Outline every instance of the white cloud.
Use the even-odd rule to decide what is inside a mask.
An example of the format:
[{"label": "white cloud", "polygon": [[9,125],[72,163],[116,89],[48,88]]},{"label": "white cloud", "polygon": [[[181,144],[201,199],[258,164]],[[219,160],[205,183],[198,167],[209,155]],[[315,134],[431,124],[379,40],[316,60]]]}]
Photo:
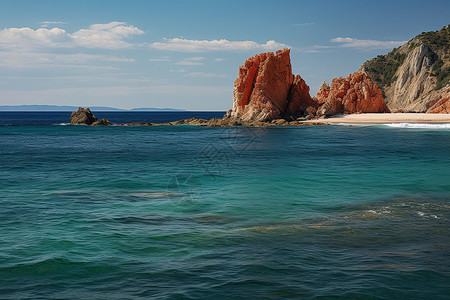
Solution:
[{"label": "white cloud", "polygon": [[189,66],[196,66],[205,64],[202,62],[201,61],[205,59],[205,57],[189,57],[191,58],[186,58],[183,60],[176,63],[175,63],[176,65]]},{"label": "white cloud", "polygon": [[55,21],[45,21],[41,22],[41,24],[68,24],[67,22]]},{"label": "white cloud", "polygon": [[184,75],[184,76],[195,77],[200,77],[217,78],[224,78],[228,76],[225,74],[208,73],[202,72],[192,72]]},{"label": "white cloud", "polygon": [[106,24],[96,24],[92,25],[87,29],[81,29],[71,34],[65,30],[60,28],[40,28],[36,30],[27,27],[19,28],[6,28],[0,31],[0,47],[11,49],[30,49],[40,47],[70,47],[81,46],[89,48],[101,48],[114,49],[129,48],[134,45],[123,40],[134,35],[139,35],[145,33],[138,28],[123,22],[111,22]]},{"label": "white cloud", "polygon": [[18,68],[28,68],[41,67],[47,65],[51,65],[52,67],[59,66],[75,66],[79,67],[83,64],[88,64],[92,67],[92,62],[108,62],[123,63],[134,62],[135,60],[130,58],[107,55],[87,54],[83,53],[67,54],[41,53],[18,51],[10,51],[8,52],[0,52],[0,66]]},{"label": "white cloud", "polygon": [[406,43],[408,41],[387,41],[369,40],[365,40],[347,37],[343,38],[339,37],[329,40],[332,42],[337,43],[341,43],[340,47],[345,47],[363,49],[388,49],[400,46]]},{"label": "white cloud", "polygon": [[225,61],[225,58],[217,58],[213,60],[216,62],[220,62]]},{"label": "white cloud", "polygon": [[53,25],[61,25],[68,24],[67,22],[55,21],[43,21],[45,22],[41,22],[41,27],[46,27]]},{"label": "white cloud", "polygon": [[110,49],[129,48],[134,46],[122,39],[128,38],[134,35],[140,35],[144,33],[143,31],[136,27],[122,22],[111,22],[106,24],[96,24],[92,25],[87,29],[80,29],[71,35],[75,43],[75,44],[91,48],[106,48]]},{"label": "white cloud", "polygon": [[184,73],[188,71],[185,69],[180,69],[174,70],[176,69],[170,69],[170,72],[177,73]]},{"label": "white cloud", "polygon": [[153,58],[148,60],[151,62],[168,62],[172,60],[168,58],[164,58],[160,57],[162,58]]},{"label": "white cloud", "polygon": [[254,50],[276,50],[288,47],[288,45],[271,40],[263,44],[252,41],[229,41],[225,39],[217,40],[192,40],[181,38],[174,38],[170,39],[164,39],[163,42],[155,42],[149,45],[152,48],[163,50],[189,52],[219,51],[231,51]]},{"label": "white cloud", "polygon": [[57,28],[48,29],[44,28],[40,28],[36,30],[26,27],[21,28],[7,28],[0,31],[0,46],[7,48],[30,48],[46,46],[49,47],[67,47],[70,45],[71,41],[69,34],[63,29]]},{"label": "white cloud", "polygon": [[320,53],[321,51],[313,49],[306,49],[308,50],[304,50],[303,53]]}]

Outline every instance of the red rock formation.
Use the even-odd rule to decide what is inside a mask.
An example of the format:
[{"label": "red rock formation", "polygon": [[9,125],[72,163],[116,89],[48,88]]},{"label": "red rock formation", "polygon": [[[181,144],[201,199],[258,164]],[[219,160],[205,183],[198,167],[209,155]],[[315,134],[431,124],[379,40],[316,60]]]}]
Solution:
[{"label": "red rock formation", "polygon": [[271,52],[259,54],[248,59],[243,66],[239,67],[239,77],[235,80],[234,87],[233,109],[228,112],[226,116],[240,119],[246,121],[252,120],[261,121],[268,121],[281,118],[286,117],[286,114],[293,115],[303,114],[307,107],[311,106],[311,98],[309,94],[309,88],[300,76],[296,77],[294,82],[290,60],[290,49],[284,49],[276,52],[275,54]]},{"label": "red rock formation", "polygon": [[428,113],[450,113],[450,98],[448,97],[444,98],[442,98],[437,101],[427,112]]},{"label": "red rock formation", "polygon": [[317,113],[319,115],[332,115],[340,113],[348,114],[357,113],[381,113],[390,112],[384,102],[382,92],[378,87],[371,79],[367,73],[363,72],[359,73],[357,72],[348,75],[346,79],[341,77],[333,79],[329,87],[324,81],[316,97],[317,102],[320,106]]},{"label": "red rock formation", "polygon": [[426,103],[427,113],[450,113],[450,85],[448,85],[436,92],[431,94],[430,97],[431,100]]},{"label": "red rock formation", "polygon": [[318,105],[320,105],[324,104],[328,97],[330,91],[330,87],[327,85],[325,80],[324,80],[316,96],[315,98],[314,96],[315,103],[316,101]]}]

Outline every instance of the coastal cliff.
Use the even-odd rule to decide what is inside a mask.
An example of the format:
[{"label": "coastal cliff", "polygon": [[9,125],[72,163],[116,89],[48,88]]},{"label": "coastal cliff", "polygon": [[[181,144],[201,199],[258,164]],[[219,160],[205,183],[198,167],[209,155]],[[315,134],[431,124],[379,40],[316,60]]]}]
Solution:
[{"label": "coastal cliff", "polygon": [[385,55],[380,55],[375,58],[364,63],[358,71],[363,72],[367,72],[382,90],[385,96],[385,102],[391,111],[406,112],[423,112],[436,113],[440,112],[444,113],[448,112],[450,92],[450,25],[444,27],[439,31],[423,33],[417,36],[402,46],[393,50]]},{"label": "coastal cliff", "polygon": [[338,114],[366,113],[371,112],[381,113],[390,112],[384,102],[381,89],[372,81],[369,74],[365,72],[359,72],[348,75],[347,78],[334,78],[329,86],[324,82],[316,97],[312,98],[309,93],[309,87],[300,75],[293,76],[290,58],[290,49],[284,49],[276,52],[275,54],[271,52],[259,54],[247,59],[244,65],[239,68],[239,74],[234,84],[234,91],[233,108],[227,112],[224,119],[233,119],[247,122],[249,121],[266,122],[278,119],[295,120],[299,117],[313,118]]},{"label": "coastal cliff", "polygon": [[316,106],[309,93],[309,87],[299,75],[295,76],[292,73],[292,69],[290,59],[290,49],[279,50],[275,53],[270,52],[258,54],[246,60],[245,64],[239,68],[239,74],[234,84],[233,108],[227,112],[226,117],[237,119],[244,121],[256,121],[265,122],[283,118],[287,119],[297,117],[303,114],[309,106]]},{"label": "coastal cliff", "polygon": [[[311,97],[309,87],[300,75],[293,75],[290,57],[290,49],[286,48],[275,52],[261,53],[247,59],[239,69],[238,76],[234,82],[233,105],[223,118],[215,118],[208,120],[194,118],[164,123],[147,123],[137,122],[121,125],[128,126],[175,125],[226,126],[294,126],[307,125],[304,121],[314,119],[310,125],[318,119],[339,114],[349,114],[405,112],[450,113],[450,25],[435,32],[422,33],[404,45],[386,54],[365,62],[356,72],[344,77],[334,78],[329,85],[324,81],[315,97]],[[71,124],[80,124],[96,126],[112,125],[107,119],[98,121],[89,109],[80,108],[71,115]]]}]

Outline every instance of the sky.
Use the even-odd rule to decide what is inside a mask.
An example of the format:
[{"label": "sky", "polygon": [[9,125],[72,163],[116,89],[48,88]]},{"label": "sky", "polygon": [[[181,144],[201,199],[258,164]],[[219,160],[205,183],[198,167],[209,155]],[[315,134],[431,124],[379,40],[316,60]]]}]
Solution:
[{"label": "sky", "polygon": [[322,82],[354,72],[366,61],[378,55],[387,53],[422,32],[438,30],[449,24],[450,1],[362,1],[299,1],[244,1],[190,1],[84,0],[70,1],[0,0],[0,105],[45,105],[104,106],[127,109],[140,107],[184,109],[188,110],[225,111],[232,107],[233,84],[238,74],[238,68],[250,57],[259,53],[290,47],[293,73],[301,76],[311,88],[311,96],[315,95]]}]

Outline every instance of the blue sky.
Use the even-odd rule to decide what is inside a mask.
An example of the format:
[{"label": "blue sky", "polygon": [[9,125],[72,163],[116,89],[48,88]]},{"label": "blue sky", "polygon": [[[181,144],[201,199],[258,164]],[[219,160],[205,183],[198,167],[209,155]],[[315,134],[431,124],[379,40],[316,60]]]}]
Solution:
[{"label": "blue sky", "polygon": [[238,73],[238,68],[249,56],[290,46],[293,74],[300,74],[311,88],[311,94],[315,95],[322,81],[354,73],[363,62],[377,55],[386,53],[424,31],[438,30],[449,24],[450,1],[241,1],[94,1],[42,1],[0,0],[0,105],[45,104],[51,105],[108,106],[128,109],[137,107],[178,108],[192,110],[226,110],[232,107],[233,83]]}]

